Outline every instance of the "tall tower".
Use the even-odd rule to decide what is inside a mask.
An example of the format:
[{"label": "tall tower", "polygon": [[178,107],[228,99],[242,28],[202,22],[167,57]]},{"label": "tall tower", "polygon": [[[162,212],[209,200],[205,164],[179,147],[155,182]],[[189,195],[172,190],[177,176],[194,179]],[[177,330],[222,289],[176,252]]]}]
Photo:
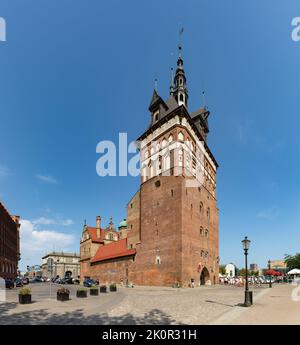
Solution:
[{"label": "tall tower", "polygon": [[188,110],[188,99],[187,82],[183,66],[182,50],[180,46],[175,77],[171,77],[170,96],[165,102],[155,89],[148,109],[151,115],[150,124],[146,131],[139,137],[141,161],[141,183],[140,190],[128,205],[128,246],[137,250],[135,259],[130,272],[130,280],[143,285],[172,285],[177,282],[185,286],[193,279],[196,285],[213,284],[217,282],[219,273],[218,214],[216,195],[216,174],[218,165],[207,144],[209,110],[204,107],[190,114]]}]

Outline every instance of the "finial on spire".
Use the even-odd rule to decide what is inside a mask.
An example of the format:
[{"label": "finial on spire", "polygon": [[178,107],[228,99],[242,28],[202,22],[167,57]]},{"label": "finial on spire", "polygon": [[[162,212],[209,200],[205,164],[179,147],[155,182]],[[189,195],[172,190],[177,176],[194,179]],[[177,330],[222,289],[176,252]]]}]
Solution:
[{"label": "finial on spire", "polygon": [[171,68],[171,75],[170,90],[170,95],[173,95],[174,91],[174,81],[173,68]]},{"label": "finial on spire", "polygon": [[86,219],[84,219],[84,225],[86,228],[87,223],[86,225]]},{"label": "finial on spire", "polygon": [[156,92],[158,92],[158,80],[156,77],[154,83],[155,84],[154,87]]},{"label": "finial on spire", "polygon": [[182,58],[182,46],[180,45],[178,46],[179,54],[179,58]]},{"label": "finial on spire", "polygon": [[202,91],[202,96],[203,108],[206,109],[207,108],[206,103],[205,97],[205,93],[206,92]]}]

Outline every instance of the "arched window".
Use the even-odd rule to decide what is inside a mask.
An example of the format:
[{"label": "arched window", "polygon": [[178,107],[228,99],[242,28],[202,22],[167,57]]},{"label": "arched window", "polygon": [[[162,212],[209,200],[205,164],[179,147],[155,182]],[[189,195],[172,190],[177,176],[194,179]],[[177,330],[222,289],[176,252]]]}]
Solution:
[{"label": "arched window", "polygon": [[203,227],[201,225],[200,230],[200,236],[203,236]]},{"label": "arched window", "polygon": [[147,179],[147,169],[146,165],[143,165],[142,168],[142,175],[143,181],[146,181]]},{"label": "arched window", "polygon": [[173,136],[171,133],[168,138],[168,141],[171,142],[173,141]]},{"label": "arched window", "polygon": [[149,173],[149,178],[152,178],[153,176],[153,165],[151,160],[150,160],[148,165]]},{"label": "arched window", "polygon": [[208,230],[206,228],[205,233],[205,237],[208,237]]},{"label": "arched window", "polygon": [[210,219],[210,209],[208,206],[207,211],[207,218]]},{"label": "arched window", "polygon": [[162,147],[164,148],[166,146],[167,142],[168,141],[164,138],[162,141]]},{"label": "arched window", "polygon": [[182,132],[179,132],[178,136],[178,140],[183,141],[184,141],[184,136]]},{"label": "arched window", "polygon": [[178,152],[178,160],[179,166],[183,166],[183,150],[180,148]]},{"label": "arched window", "polygon": [[155,154],[154,153],[154,149],[155,148],[151,147],[150,152],[151,155]]},{"label": "arched window", "polygon": [[201,214],[203,211],[203,202],[200,202],[199,206],[199,210]]},{"label": "arched window", "polygon": [[184,102],[182,101],[184,101],[184,97],[183,94],[180,94],[180,101]]},{"label": "arched window", "polygon": [[168,153],[164,158],[164,169],[165,171],[170,169],[170,154]]}]

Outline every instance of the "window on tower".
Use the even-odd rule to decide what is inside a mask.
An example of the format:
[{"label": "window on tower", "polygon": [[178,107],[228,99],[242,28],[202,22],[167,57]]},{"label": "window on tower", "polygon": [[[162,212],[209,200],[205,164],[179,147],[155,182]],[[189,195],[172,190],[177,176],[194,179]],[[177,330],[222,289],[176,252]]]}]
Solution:
[{"label": "window on tower", "polygon": [[184,141],[184,136],[182,132],[179,132],[178,137],[178,138],[180,141]]},{"label": "window on tower", "polygon": [[207,218],[210,219],[210,208],[208,208],[207,211]]}]

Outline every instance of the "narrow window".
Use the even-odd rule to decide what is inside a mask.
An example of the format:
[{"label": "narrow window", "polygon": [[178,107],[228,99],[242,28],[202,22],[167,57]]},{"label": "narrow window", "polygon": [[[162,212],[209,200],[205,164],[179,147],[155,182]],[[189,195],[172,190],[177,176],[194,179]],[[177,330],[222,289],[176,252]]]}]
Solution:
[{"label": "narrow window", "polygon": [[208,208],[207,211],[207,218],[210,219],[210,208]]}]

